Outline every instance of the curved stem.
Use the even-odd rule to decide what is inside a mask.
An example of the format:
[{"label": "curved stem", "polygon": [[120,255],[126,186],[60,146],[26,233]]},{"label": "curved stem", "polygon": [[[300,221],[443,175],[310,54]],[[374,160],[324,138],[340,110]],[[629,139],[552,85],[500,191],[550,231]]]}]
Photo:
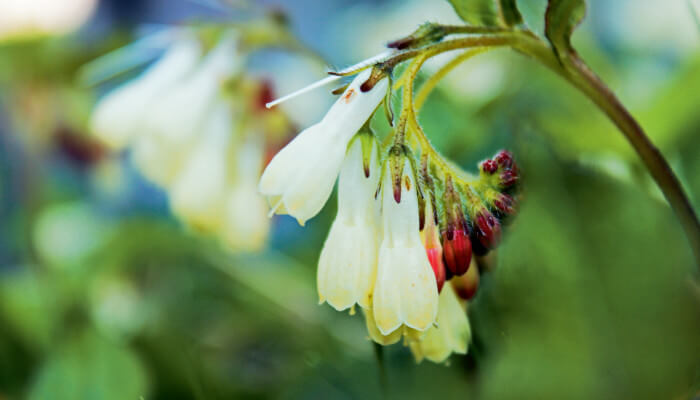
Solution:
[{"label": "curved stem", "polygon": [[[428,58],[440,53],[457,49],[483,47],[508,46],[524,54],[532,57],[568,81],[590,99],[618,128],[625,136],[639,156],[676,214],[684,230],[699,267],[700,267],[700,222],[688,197],[670,166],[659,150],[654,145],[639,124],[613,93],[586,65],[575,53],[570,54],[562,60],[557,59],[549,45],[526,29],[509,32],[501,32],[448,40],[420,48],[399,53],[385,62],[390,65],[395,65],[401,62],[427,53],[431,54]],[[414,114],[412,121],[420,136],[425,136],[420,129]],[[425,137],[423,141],[429,143]]]},{"label": "curved stem", "polygon": [[487,51],[492,48],[484,47],[483,48],[479,48],[468,50],[457,56],[439,69],[439,70],[424,82],[419,91],[415,96],[414,107],[416,110],[420,110],[427,99],[428,96],[440,81],[453,69],[469,58]]},{"label": "curved stem", "polygon": [[549,46],[540,40],[530,38],[516,43],[516,48],[522,52],[535,58],[568,81],[590,99],[619,128],[638,155],[663,193],[679,220],[684,230],[696,260],[696,264],[700,267],[700,223],[691,203],[680,182],[659,149],[654,145],[639,124],[614,94],[587,66],[575,53],[571,54],[564,60],[566,67],[557,60]]}]

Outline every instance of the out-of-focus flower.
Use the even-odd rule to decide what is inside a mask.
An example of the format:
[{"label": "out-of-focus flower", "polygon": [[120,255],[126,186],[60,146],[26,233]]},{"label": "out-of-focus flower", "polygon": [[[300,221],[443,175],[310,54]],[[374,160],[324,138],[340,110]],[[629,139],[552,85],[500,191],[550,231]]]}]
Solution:
[{"label": "out-of-focus flower", "polygon": [[114,149],[132,149],[132,159],[144,176],[167,191],[173,213],[188,225],[198,231],[216,233],[229,248],[242,251],[259,249],[264,244],[269,228],[264,198],[257,193],[256,187],[263,165],[269,135],[274,142],[280,139],[280,131],[289,132],[289,122],[277,110],[267,111],[261,105],[261,98],[269,97],[270,88],[258,80],[247,75],[243,69],[246,53],[238,50],[239,37],[235,31],[223,30],[213,45],[210,35],[205,41],[194,28],[179,28],[174,31],[175,39],[165,52],[164,56],[137,78],[105,96],[96,106],[90,124],[92,132]]},{"label": "out-of-focus flower", "polygon": [[326,202],[331,193],[345,155],[349,141],[367,121],[386,94],[387,84],[386,79],[381,80],[370,91],[364,92],[359,88],[370,77],[370,70],[366,70],[357,76],[320,122],[304,130],[274,157],[263,173],[259,186],[260,192],[267,196],[274,212],[281,214],[288,214],[296,218],[301,225],[318,213]]},{"label": "out-of-focus flower", "polygon": [[[338,213],[333,223],[321,253],[318,268],[318,291],[321,304],[325,301],[339,311],[345,310],[357,303],[367,310],[371,305],[371,299],[376,273],[378,242],[378,208],[374,197],[379,181],[378,149],[376,141],[373,136],[361,132],[353,141],[341,169],[338,186]],[[369,154],[363,154],[363,144],[369,141]],[[365,159],[369,168],[365,170]]]},{"label": "out-of-focus flower", "polygon": [[95,108],[91,120],[90,128],[101,140],[115,150],[121,150],[127,146],[143,127],[143,122],[154,104],[162,100],[163,92],[179,82],[191,73],[200,60],[203,50],[201,44],[192,31],[181,31],[179,39],[174,42],[161,59],[155,63],[137,78],[121,86],[102,98]]},{"label": "out-of-focus flower", "polygon": [[94,12],[97,0],[64,0],[60,1],[50,0],[2,0],[0,4],[0,41],[9,38],[39,35],[58,35],[68,33],[80,27]]}]

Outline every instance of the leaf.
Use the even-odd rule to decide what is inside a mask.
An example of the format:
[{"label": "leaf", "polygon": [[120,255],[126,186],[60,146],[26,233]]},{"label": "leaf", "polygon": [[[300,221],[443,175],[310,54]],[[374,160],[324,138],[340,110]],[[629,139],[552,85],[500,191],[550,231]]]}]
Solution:
[{"label": "leaf", "polygon": [[72,338],[56,349],[41,368],[28,396],[30,400],[52,399],[57,400],[89,399],[102,400],[138,399],[147,395],[147,380],[144,368],[137,357],[128,349],[104,339],[94,332],[87,331]]},{"label": "leaf", "polygon": [[517,0],[499,0],[500,9],[502,18],[506,25],[511,26],[520,25],[523,23],[523,19],[517,7]]},{"label": "leaf", "polygon": [[469,24],[483,26],[499,26],[499,21],[498,11],[494,0],[448,0],[461,19]]},{"label": "leaf", "polygon": [[552,45],[556,54],[560,59],[574,52],[570,42],[570,37],[573,31],[581,22],[585,16],[586,10],[585,0],[549,0],[545,16],[545,34]]}]

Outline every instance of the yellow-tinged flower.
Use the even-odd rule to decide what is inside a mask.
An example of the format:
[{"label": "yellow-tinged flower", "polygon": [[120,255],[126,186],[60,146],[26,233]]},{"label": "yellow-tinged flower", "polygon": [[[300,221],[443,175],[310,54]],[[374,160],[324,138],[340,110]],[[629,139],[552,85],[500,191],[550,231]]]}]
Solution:
[{"label": "yellow-tinged flower", "polygon": [[207,118],[216,102],[220,99],[222,87],[226,80],[237,73],[240,62],[237,53],[237,40],[233,34],[223,37],[190,74],[163,92],[157,101],[152,104],[144,121],[142,129],[146,134],[140,136],[135,146],[134,160],[147,178],[164,187],[169,187],[177,175],[193,146],[199,138],[201,129],[206,129]]},{"label": "yellow-tinged flower", "polygon": [[215,105],[208,116],[200,139],[184,163],[181,170],[174,179],[169,191],[171,208],[175,214],[196,228],[203,231],[213,231],[219,228],[222,218],[228,176],[227,159],[228,148],[233,131],[232,118],[229,104],[222,101]]},{"label": "yellow-tinged flower", "polygon": [[178,33],[178,39],[167,49],[166,54],[137,78],[104,96],[97,104],[90,120],[90,130],[107,145],[116,150],[124,149],[143,127],[144,118],[155,103],[157,103],[164,93],[191,73],[200,60],[202,53],[202,47],[192,31],[184,30]]},{"label": "yellow-tinged flower", "polygon": [[357,76],[320,122],[304,130],[273,158],[265,170],[259,184],[259,191],[266,196],[275,213],[288,214],[296,218],[301,225],[318,213],[326,202],[331,193],[346,153],[348,143],[370,117],[378,105],[386,96],[387,80],[383,79],[367,92],[362,92],[360,87],[370,76],[371,70],[366,70]]},{"label": "yellow-tinged flower", "polygon": [[[341,169],[338,186],[338,211],[320,255],[317,277],[318,292],[321,303],[326,302],[339,311],[345,310],[357,303],[365,309],[369,308],[376,275],[378,240],[378,208],[374,196],[378,187],[380,170],[378,163],[378,152],[376,140],[372,136],[362,133],[357,136],[351,144]],[[363,154],[363,144],[364,140],[371,141],[370,154]],[[365,172],[364,157],[368,157],[368,168]]]},{"label": "yellow-tinged flower", "polygon": [[[373,297],[373,316],[380,332],[384,335],[388,335],[404,325],[419,331],[425,331],[433,325],[438,311],[438,297],[437,282],[419,235],[419,215],[415,176],[412,165],[406,156],[400,158],[400,170],[398,174],[391,169],[392,162],[386,161],[382,186],[382,206],[383,238],[379,252],[377,277]],[[396,196],[394,182],[400,182],[399,196]]]},{"label": "yellow-tinged flower", "polygon": [[235,250],[259,250],[264,244],[270,228],[270,220],[267,215],[267,205],[265,199],[258,193],[257,184],[263,163],[264,151],[264,144],[260,137],[254,133],[244,141],[236,152],[235,159],[234,177],[226,195],[224,219],[220,234],[227,246]]},{"label": "yellow-tinged flower", "polygon": [[409,342],[409,346],[417,362],[427,359],[433,362],[440,363],[445,361],[451,353],[466,354],[471,336],[470,325],[464,308],[457,297],[451,283],[444,286],[439,297],[439,309],[435,326],[427,330],[422,340]]}]

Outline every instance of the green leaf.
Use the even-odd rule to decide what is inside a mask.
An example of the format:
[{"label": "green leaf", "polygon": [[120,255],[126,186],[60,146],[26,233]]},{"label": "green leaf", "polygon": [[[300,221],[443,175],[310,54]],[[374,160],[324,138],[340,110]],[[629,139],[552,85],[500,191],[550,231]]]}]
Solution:
[{"label": "green leaf", "polygon": [[545,34],[552,45],[559,58],[565,57],[574,51],[570,43],[570,37],[573,31],[581,22],[585,15],[586,9],[585,0],[549,0],[545,16]]},{"label": "green leaf", "polygon": [[499,2],[502,18],[506,25],[511,26],[520,25],[523,23],[523,19],[517,7],[517,0],[499,0]]},{"label": "green leaf", "polygon": [[470,24],[482,26],[499,26],[499,16],[494,0],[448,0],[462,20]]},{"label": "green leaf", "polygon": [[59,400],[87,399],[106,400],[139,399],[147,395],[147,380],[144,368],[136,356],[128,349],[116,343],[106,340],[93,331],[87,331],[71,338],[54,352],[40,369],[28,396],[30,400],[50,399]]},{"label": "green leaf", "polygon": [[500,26],[504,25],[509,26],[519,25],[523,23],[523,19],[517,7],[517,0],[448,0],[451,4],[459,16],[466,22],[473,25],[486,26]]}]

